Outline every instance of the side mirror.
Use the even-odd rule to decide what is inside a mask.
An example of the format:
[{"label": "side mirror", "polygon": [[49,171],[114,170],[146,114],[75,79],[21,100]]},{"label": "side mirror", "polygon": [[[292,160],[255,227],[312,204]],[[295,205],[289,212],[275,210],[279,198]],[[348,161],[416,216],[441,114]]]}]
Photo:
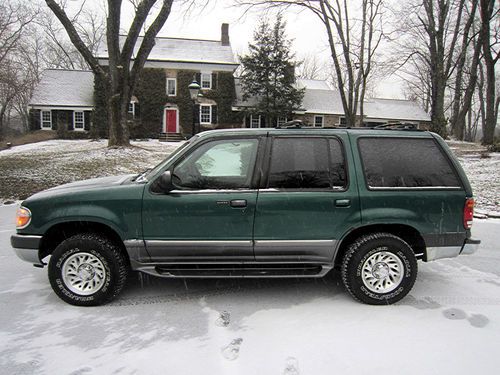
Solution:
[{"label": "side mirror", "polygon": [[165,194],[171,191],[175,188],[172,182],[172,176],[170,171],[165,171],[162,175],[155,180],[151,186],[151,192],[155,193],[164,194]]}]

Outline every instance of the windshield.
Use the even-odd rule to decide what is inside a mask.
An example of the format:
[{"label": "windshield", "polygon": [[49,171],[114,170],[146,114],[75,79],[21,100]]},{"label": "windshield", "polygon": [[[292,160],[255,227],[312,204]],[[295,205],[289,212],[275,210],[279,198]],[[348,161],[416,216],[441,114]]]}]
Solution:
[{"label": "windshield", "polygon": [[142,177],[142,178],[136,180],[140,181],[139,180],[143,181],[144,179],[147,181],[159,172],[167,162],[176,156],[183,150],[187,148],[187,146],[194,142],[198,137],[199,136],[194,136],[187,141],[185,142],[172,153],[165,159],[153,168],[146,172]]}]

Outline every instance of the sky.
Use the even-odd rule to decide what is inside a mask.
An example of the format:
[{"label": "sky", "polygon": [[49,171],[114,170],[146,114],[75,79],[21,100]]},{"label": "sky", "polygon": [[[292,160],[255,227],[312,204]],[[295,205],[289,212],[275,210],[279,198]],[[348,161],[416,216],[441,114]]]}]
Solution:
[{"label": "sky", "polygon": [[[249,42],[253,39],[254,30],[262,17],[269,16],[272,21],[273,14],[269,14],[261,8],[248,11],[243,7],[234,6],[235,1],[229,0],[194,0],[199,4],[207,4],[203,6],[199,6],[186,12],[186,8],[178,5],[183,2],[175,2],[171,13],[159,36],[220,40],[220,29],[222,23],[228,23],[231,45],[235,54],[241,54],[247,51]],[[301,10],[290,8],[283,13],[287,22],[287,37],[292,40],[293,49],[299,60],[309,56],[318,56],[319,60],[329,63],[330,59],[326,32],[316,16],[306,10]],[[405,99],[402,90],[402,83],[398,78],[393,76],[379,81],[375,88],[375,96],[385,98],[396,98]],[[122,11],[122,24],[125,28],[132,21],[134,13],[131,5],[124,1],[124,7]],[[81,3],[76,0],[74,4]]]}]

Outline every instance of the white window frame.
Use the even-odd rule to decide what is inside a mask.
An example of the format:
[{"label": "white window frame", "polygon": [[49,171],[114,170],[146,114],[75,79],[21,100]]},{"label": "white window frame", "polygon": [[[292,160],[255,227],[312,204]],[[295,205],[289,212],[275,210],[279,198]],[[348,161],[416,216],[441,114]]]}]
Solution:
[{"label": "white window frame", "polygon": [[[40,128],[46,130],[52,130],[52,114],[51,110],[41,110],[40,113]],[[44,121],[43,116],[44,113],[49,113],[49,121]],[[50,126],[44,126],[44,123],[48,123],[46,122],[50,122]]]},{"label": "white window frame", "polygon": [[261,126],[261,115],[255,115],[251,114],[250,117],[250,128],[255,128],[257,127],[253,126],[253,123],[255,119],[255,117],[257,117],[257,121],[258,125],[257,128],[260,128]]},{"label": "white window frame", "polygon": [[[73,127],[74,131],[84,131],[85,129],[85,120],[84,111],[73,111]],[[79,121],[78,123],[81,123],[82,128],[77,128],[77,124],[76,115],[77,113],[82,115],[82,119],[81,122]]]},{"label": "white window frame", "polygon": [[135,117],[135,102],[133,102],[131,101],[128,106],[127,111],[130,114],[134,117]]},{"label": "white window frame", "polygon": [[[200,83],[201,89],[212,89],[212,73],[204,73],[202,72],[200,76]],[[204,82],[209,82],[209,87],[204,87]],[[204,80],[204,76],[207,77],[208,75],[208,80]]]},{"label": "white window frame", "polygon": [[[208,104],[200,104],[199,114],[199,118],[200,124],[212,124],[212,105]],[[202,108],[207,107],[209,108],[209,114],[208,112],[209,120],[208,122],[204,121],[202,121],[202,109]],[[207,115],[205,114],[203,114],[203,115]]]},{"label": "white window frame", "polygon": [[[313,126],[316,127],[324,127],[324,115],[314,115],[314,122]],[[317,118],[321,118],[321,125],[319,126],[316,124],[316,120]]]},{"label": "white window frame", "polygon": [[338,122],[338,126],[344,126],[347,124],[342,124],[342,120],[343,118],[345,122],[346,121],[346,117],[344,116],[340,116]]},{"label": "white window frame", "polygon": [[[166,85],[166,90],[167,96],[174,97],[176,96],[177,88],[177,79],[175,78],[167,78]],[[174,92],[173,94],[169,93],[169,82],[173,82],[174,84]]]},{"label": "white window frame", "polygon": [[278,126],[283,126],[287,121],[288,123],[288,121],[287,117],[278,117],[277,120],[277,126],[280,127]]}]

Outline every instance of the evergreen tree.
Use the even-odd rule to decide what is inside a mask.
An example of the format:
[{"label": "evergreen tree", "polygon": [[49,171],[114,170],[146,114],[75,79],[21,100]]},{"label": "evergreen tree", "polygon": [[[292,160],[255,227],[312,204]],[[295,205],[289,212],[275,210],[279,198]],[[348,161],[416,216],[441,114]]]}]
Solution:
[{"label": "evergreen tree", "polygon": [[295,84],[295,69],[298,63],[294,61],[295,56],[291,51],[291,41],[286,38],[285,30],[286,24],[282,19],[282,15],[278,15],[273,28],[266,19],[262,21],[254,32],[254,42],[249,44],[249,55],[240,56],[243,71],[241,77],[243,92],[243,99],[254,98],[258,104],[249,112],[262,115],[266,118],[266,126],[273,126],[277,117],[289,117],[293,111],[300,108],[305,89],[296,89]]}]

